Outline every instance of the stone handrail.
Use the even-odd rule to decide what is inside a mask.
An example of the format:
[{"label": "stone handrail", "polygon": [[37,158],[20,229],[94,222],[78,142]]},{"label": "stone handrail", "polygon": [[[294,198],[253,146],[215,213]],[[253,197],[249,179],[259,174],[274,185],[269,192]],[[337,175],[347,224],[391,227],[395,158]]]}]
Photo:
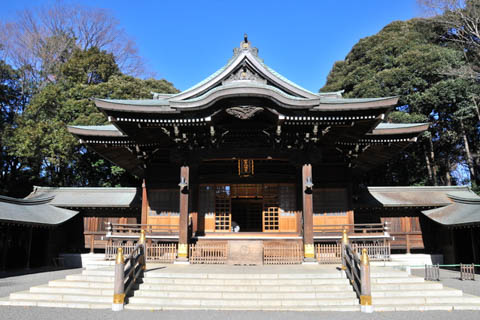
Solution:
[{"label": "stone handrail", "polygon": [[131,254],[125,259],[123,255],[123,248],[118,248],[115,266],[114,287],[114,291],[112,309],[114,311],[119,311],[123,310],[126,295],[129,294],[138,279],[142,276],[144,271],[146,268],[146,262],[145,231],[142,230],[137,244]]},{"label": "stone handrail", "polygon": [[366,248],[362,249],[362,253],[361,256],[355,251],[349,243],[346,230],[344,229],[342,239],[342,268],[345,272],[347,277],[352,285],[360,301],[361,311],[369,313],[373,312],[371,291],[370,270],[370,264]]}]

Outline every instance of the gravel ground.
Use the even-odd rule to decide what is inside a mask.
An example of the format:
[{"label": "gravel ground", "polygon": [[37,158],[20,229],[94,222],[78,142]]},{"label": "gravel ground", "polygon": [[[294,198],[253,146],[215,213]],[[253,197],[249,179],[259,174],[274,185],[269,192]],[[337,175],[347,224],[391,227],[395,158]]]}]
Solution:
[{"label": "gravel ground", "polygon": [[[178,320],[184,319],[207,320],[258,320],[270,319],[287,320],[315,320],[321,319],[336,320],[362,320],[366,319],[379,320],[402,320],[406,319],[413,320],[471,320],[480,320],[480,311],[455,311],[451,312],[439,311],[417,312],[379,312],[371,314],[344,312],[270,312],[248,311],[135,311],[127,310],[120,312],[115,312],[107,310],[71,309],[55,308],[17,307],[0,306],[0,320],[25,320],[29,319],[36,320],[49,320],[56,319],[67,320],[102,319],[129,320],[133,318],[145,320],[155,319]],[[0,278],[0,297],[5,297],[10,293],[25,290],[34,285],[46,284],[49,280],[62,279],[67,275],[80,273],[82,269],[71,269],[67,270],[45,272]],[[442,270],[441,275],[442,282],[446,286],[461,289],[468,293],[480,295],[480,278],[476,281],[457,281],[458,273]],[[413,275],[423,276],[423,270],[412,270]]]},{"label": "gravel ground", "polygon": [[[469,280],[464,281],[460,280],[460,273],[457,271],[452,271],[448,270],[440,269],[440,280],[444,286],[452,288],[460,289],[465,293],[480,296],[480,275],[476,273],[475,281]],[[424,277],[424,269],[412,269],[412,275],[422,277]]]},{"label": "gravel ground", "polygon": [[110,319],[121,320],[141,319],[146,320],[154,319],[171,320],[193,319],[198,320],[268,320],[272,319],[285,320],[317,320],[321,319],[330,320],[367,320],[402,320],[406,319],[413,320],[478,320],[480,317],[480,311],[465,311],[441,312],[437,311],[419,312],[381,312],[369,314],[347,312],[343,313],[325,312],[266,312],[244,311],[141,311],[127,311],[115,312],[107,310],[93,310],[50,308],[20,307],[0,307],[0,319],[19,319],[50,320],[54,319],[69,320],[90,320],[99,319],[106,320]]}]

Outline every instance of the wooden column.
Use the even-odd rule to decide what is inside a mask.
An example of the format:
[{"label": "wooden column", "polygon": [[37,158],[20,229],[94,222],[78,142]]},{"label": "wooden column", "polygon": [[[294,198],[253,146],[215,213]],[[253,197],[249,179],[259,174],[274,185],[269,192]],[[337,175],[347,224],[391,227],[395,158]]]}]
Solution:
[{"label": "wooden column", "polygon": [[189,200],[189,166],[182,166],[180,172],[180,206],[179,229],[178,259],[185,259],[188,257],[188,218],[189,214],[188,210]]},{"label": "wooden column", "polygon": [[311,184],[312,182],[312,167],[309,163],[302,166],[302,183],[303,205],[303,229],[304,251],[304,255],[305,259],[312,260],[314,259],[314,253],[313,230],[313,192],[312,185],[308,186],[307,182]]},{"label": "wooden column", "polygon": [[149,206],[148,201],[147,190],[146,183],[145,179],[143,179],[142,188],[142,198],[141,217],[141,223],[142,225],[146,225],[147,224],[148,210]]}]

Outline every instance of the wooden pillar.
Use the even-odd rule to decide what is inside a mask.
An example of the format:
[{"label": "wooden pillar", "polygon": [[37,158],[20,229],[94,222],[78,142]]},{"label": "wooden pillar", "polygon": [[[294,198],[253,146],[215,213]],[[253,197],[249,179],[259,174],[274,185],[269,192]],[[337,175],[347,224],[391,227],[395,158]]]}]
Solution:
[{"label": "wooden pillar", "polygon": [[188,210],[189,200],[189,166],[182,166],[180,172],[180,181],[179,185],[180,189],[180,206],[179,229],[179,233],[178,256],[179,260],[186,260],[188,256],[188,218],[189,214]]},{"label": "wooden pillar", "polygon": [[147,192],[146,181],[147,180],[143,179],[142,188],[142,198],[141,217],[141,223],[142,225],[146,225],[147,224],[148,210],[149,207],[148,200]]},{"label": "wooden pillar", "polygon": [[312,171],[312,167],[309,163],[302,166],[302,183],[303,205],[303,229],[304,251],[304,258],[307,260],[312,260],[315,258],[314,253],[313,228],[313,194]]},{"label": "wooden pillar", "polygon": [[33,226],[30,226],[28,232],[27,249],[27,254],[26,269],[28,269],[30,268],[31,256],[31,248],[32,240]]}]

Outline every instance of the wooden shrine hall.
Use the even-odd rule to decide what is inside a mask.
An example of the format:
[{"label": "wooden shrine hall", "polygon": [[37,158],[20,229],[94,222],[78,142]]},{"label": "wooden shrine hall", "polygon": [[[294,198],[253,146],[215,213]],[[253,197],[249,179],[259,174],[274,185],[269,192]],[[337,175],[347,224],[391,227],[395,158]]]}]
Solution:
[{"label": "wooden shrine hall", "polygon": [[131,218],[106,225],[106,239],[126,240],[139,229],[145,229],[150,243],[178,243],[178,258],[193,260],[195,248],[227,244],[229,259],[255,260],[267,246],[295,246],[302,258],[309,260],[315,257],[314,242],[337,241],[344,227],[354,240],[387,242],[392,239],[381,222],[372,223],[356,215],[353,198],[353,176],[366,172],[387,161],[412,142],[428,128],[428,124],[394,124],[382,122],[397,103],[397,97],[358,99],[342,98],[342,92],[313,93],[288,80],[267,66],[246,36],[226,65],[206,79],[185,91],[175,94],[152,93],[154,98],[143,100],[123,100],[95,99],[96,106],[108,117],[109,125],[97,126],[71,126],[68,130],[90,149],[143,180],[143,187],[137,192],[139,215],[124,215]]}]

